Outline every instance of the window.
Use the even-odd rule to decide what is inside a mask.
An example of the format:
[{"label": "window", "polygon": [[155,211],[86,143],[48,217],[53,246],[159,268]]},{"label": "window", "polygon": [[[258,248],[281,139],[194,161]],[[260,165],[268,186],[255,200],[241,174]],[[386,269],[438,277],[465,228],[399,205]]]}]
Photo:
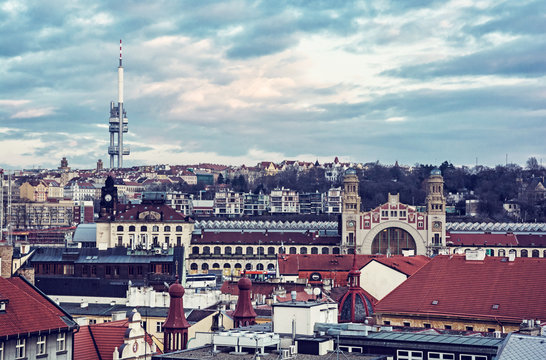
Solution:
[{"label": "window", "polygon": [[435,359],[442,360],[455,360],[455,355],[452,353],[445,353],[429,352],[428,355],[428,359],[432,359],[437,360]]},{"label": "window", "polygon": [[473,331],[473,326],[466,326],[466,331]]},{"label": "window", "polygon": [[16,349],[16,359],[21,359],[25,357],[25,345],[26,339],[24,338],[19,338],[18,340],[17,338]]},{"label": "window", "polygon": [[406,327],[410,327],[411,326],[410,322],[403,322],[403,326]]},{"label": "window", "polygon": [[397,211],[391,211],[391,217],[397,217]]},{"label": "window", "polygon": [[446,325],[443,327],[447,330],[451,330],[452,328],[452,326],[450,325]]},{"label": "window", "polygon": [[141,232],[143,232],[147,231],[147,226],[141,226],[140,229]]},{"label": "window", "polygon": [[44,355],[46,352],[46,336],[38,336],[37,343],[37,355]]},{"label": "window", "polygon": [[152,227],[152,231],[155,232],[159,232],[159,226],[155,225]]},{"label": "window", "polygon": [[246,255],[252,255],[253,253],[253,248],[251,247],[247,247],[246,250]]},{"label": "window", "polygon": [[384,321],[384,325],[390,326],[388,325],[390,325],[390,321]]},{"label": "window", "polygon": [[119,232],[123,232],[124,230],[123,226],[122,225],[118,225],[117,227],[117,231]]},{"label": "window", "polygon": [[526,250],[521,250],[521,257],[528,257],[528,251]]},{"label": "window", "polygon": [[183,230],[182,231],[182,226],[176,226],[176,232],[182,232]]},{"label": "window", "polygon": [[161,333],[163,332],[163,322],[157,321],[156,324],[156,332]]},{"label": "window", "polygon": [[224,248],[224,251],[225,255],[231,255],[232,253],[232,248],[228,246]]},{"label": "window", "polygon": [[305,247],[301,247],[300,250],[300,254],[307,254],[307,248]]},{"label": "window", "polygon": [[388,217],[388,211],[383,211],[385,210],[381,211],[381,216],[384,217]]},{"label": "window", "polygon": [[135,231],[135,227],[136,226],[133,225],[129,226],[129,230],[130,232],[134,232]]},{"label": "window", "polygon": [[170,232],[171,230],[170,226],[165,226],[164,228],[164,232]]},{"label": "window", "polygon": [[205,255],[209,255],[210,253],[210,247],[208,246],[204,246],[203,249],[203,254]]},{"label": "window", "polygon": [[431,324],[429,323],[425,323],[423,324],[424,328],[429,329],[431,328]]},{"label": "window", "polygon": [[461,354],[460,356],[460,360],[487,360],[487,356],[481,355],[477,355]]},{"label": "window", "polygon": [[419,351],[403,350],[398,350],[397,353],[397,359],[400,360],[422,360],[423,358],[423,352]]},{"label": "window", "polygon": [[92,325],[97,323],[97,320],[95,319],[89,319],[89,325]]}]

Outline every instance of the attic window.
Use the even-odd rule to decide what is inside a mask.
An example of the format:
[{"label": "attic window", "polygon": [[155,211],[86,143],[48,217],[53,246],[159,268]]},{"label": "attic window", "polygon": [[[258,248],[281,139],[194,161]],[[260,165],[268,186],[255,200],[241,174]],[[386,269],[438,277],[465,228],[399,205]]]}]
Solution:
[{"label": "attic window", "polygon": [[6,312],[6,308],[9,301],[8,299],[2,299],[4,300],[0,300],[0,313]]},{"label": "attic window", "polygon": [[433,300],[431,304],[434,305],[436,305],[440,302],[437,300]]},{"label": "attic window", "polygon": [[493,310],[498,310],[499,308],[499,304],[493,304],[492,307]]}]

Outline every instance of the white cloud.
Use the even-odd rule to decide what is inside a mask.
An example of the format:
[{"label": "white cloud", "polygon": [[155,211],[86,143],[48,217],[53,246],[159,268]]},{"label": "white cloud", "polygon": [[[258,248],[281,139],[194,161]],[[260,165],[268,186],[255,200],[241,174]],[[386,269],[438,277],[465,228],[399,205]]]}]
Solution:
[{"label": "white cloud", "polygon": [[51,107],[46,107],[44,108],[33,108],[19,111],[14,114],[10,116],[10,118],[15,119],[35,118],[49,115],[54,114],[55,110],[55,108]]}]

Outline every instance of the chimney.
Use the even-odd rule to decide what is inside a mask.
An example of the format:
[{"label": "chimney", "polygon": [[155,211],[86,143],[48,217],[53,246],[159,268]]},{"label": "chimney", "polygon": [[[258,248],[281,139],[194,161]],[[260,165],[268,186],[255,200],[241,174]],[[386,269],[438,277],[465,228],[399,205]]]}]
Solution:
[{"label": "chimney", "polygon": [[513,262],[515,260],[516,254],[515,252],[509,252],[508,256],[508,260],[509,262]]}]

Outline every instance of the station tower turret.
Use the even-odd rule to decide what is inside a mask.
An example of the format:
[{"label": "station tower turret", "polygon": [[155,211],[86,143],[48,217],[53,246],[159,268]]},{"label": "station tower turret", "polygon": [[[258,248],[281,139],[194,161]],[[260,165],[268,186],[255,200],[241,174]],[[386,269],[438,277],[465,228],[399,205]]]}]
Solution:
[{"label": "station tower turret", "polygon": [[427,255],[442,254],[446,246],[446,202],[443,190],[444,182],[440,169],[435,168],[431,172],[429,177],[426,182],[426,190],[427,194],[426,199],[428,229],[430,229],[427,241]]},{"label": "station tower turret", "polygon": [[346,170],[343,184],[342,207],[342,220],[341,227],[343,252],[345,253],[349,252],[349,249],[354,249],[357,237],[357,223],[360,213],[360,206],[361,200],[359,194],[359,180],[355,169],[350,169]]}]

